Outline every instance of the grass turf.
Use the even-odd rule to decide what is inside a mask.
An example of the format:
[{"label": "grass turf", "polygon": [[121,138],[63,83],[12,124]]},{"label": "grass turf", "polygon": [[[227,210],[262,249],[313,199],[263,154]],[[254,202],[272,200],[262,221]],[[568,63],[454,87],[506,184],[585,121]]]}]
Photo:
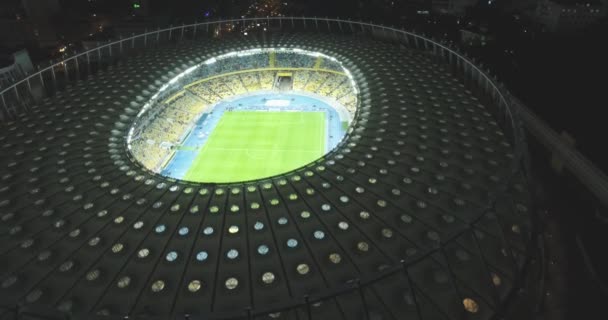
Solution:
[{"label": "grass turf", "polygon": [[191,181],[223,183],[244,181],[268,177],[290,171],[313,161],[320,157],[324,154],[326,139],[325,112],[272,112],[236,111],[224,113],[218,124],[196,157],[183,179]]}]

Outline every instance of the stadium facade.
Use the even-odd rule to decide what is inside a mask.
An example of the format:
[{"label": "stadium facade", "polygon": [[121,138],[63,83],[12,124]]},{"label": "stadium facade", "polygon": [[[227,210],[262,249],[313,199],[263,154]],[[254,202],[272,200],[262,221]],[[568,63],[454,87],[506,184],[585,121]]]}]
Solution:
[{"label": "stadium facade", "polygon": [[[529,263],[537,258],[534,206],[528,185],[525,140],[509,94],[491,76],[449,46],[398,29],[334,19],[298,18],[266,18],[210,22],[166,29],[114,42],[55,64],[2,92],[3,118],[8,121],[0,134],[1,162],[0,216],[3,232],[0,254],[0,296],[3,303],[2,316],[94,318],[201,319],[459,319],[520,318],[529,314],[536,297],[534,275],[539,265]],[[163,176],[132,152],[134,134],[141,120],[176,77],[213,58],[231,53],[274,48],[314,52],[334,58],[342,64],[356,88],[356,105],[346,136],[329,152],[313,162],[272,177],[240,183],[195,183]],[[270,74],[275,80],[281,67]]]}]

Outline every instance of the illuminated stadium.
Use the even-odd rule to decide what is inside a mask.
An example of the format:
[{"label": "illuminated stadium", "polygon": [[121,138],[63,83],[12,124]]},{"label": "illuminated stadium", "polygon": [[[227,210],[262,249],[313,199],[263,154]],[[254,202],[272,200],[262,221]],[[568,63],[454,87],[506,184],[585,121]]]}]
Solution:
[{"label": "illuminated stadium", "polygon": [[129,148],[133,156],[146,168],[169,177],[197,182],[237,182],[268,177],[296,169],[319,158],[338,145],[356,114],[357,102],[357,90],[349,72],[333,57],[296,48],[291,49],[257,48],[214,57],[192,67],[174,77],[155,94],[140,112],[128,137]]},{"label": "illuminated stadium", "polygon": [[28,319],[365,319],[521,319],[523,306],[535,299],[530,277],[535,272],[533,207],[524,166],[526,147],[521,137],[519,120],[511,111],[506,91],[482,70],[450,47],[411,33],[375,25],[338,20],[303,18],[267,18],[210,22],[165,29],[112,42],[54,65],[3,92],[2,118],[8,120],[0,133],[0,225],[3,230],[0,255],[0,295],[3,318],[18,315]]}]

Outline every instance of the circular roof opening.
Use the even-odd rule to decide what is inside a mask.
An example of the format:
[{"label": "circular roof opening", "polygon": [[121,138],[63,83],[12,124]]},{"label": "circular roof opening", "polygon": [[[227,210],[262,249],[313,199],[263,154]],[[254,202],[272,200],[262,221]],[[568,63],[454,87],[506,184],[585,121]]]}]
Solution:
[{"label": "circular roof opening", "polygon": [[356,115],[358,103],[358,91],[349,71],[335,58],[323,54],[297,49],[255,49],[245,51],[233,52],[209,59],[180,73],[163,86],[144,106],[130,129],[128,137],[128,149],[134,160],[155,173],[181,180],[203,183],[233,183],[260,179],[278,175],[300,168],[320,158],[333,149],[344,139]]}]

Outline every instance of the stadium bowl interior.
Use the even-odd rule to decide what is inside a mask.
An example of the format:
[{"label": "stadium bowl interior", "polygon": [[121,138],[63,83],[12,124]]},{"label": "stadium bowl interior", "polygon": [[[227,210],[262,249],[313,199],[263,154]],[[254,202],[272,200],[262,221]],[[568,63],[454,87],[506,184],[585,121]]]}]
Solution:
[{"label": "stadium bowl interior", "polygon": [[335,58],[316,52],[307,51],[297,48],[256,48],[247,50],[235,51],[205,60],[175,76],[146,103],[135,120],[127,138],[128,148],[133,158],[149,170],[173,178],[195,182],[239,182],[269,177],[290,171],[313,161],[336,147],[345,135],[357,112],[357,89],[350,72]]},{"label": "stadium bowl interior", "polygon": [[[4,304],[56,310],[78,319],[89,319],[95,315],[159,317],[191,315],[212,319],[462,319],[491,319],[503,310],[524,277],[531,236],[531,202],[525,177],[513,170],[514,147],[493,116],[492,105],[467,89],[462,81],[425,52],[362,36],[298,32],[251,33],[247,36],[227,36],[160,46],[137,55],[70,87],[33,108],[30,113],[9,124],[0,132],[0,222],[3,230],[0,245],[0,298]],[[168,178],[147,168],[128,151],[127,136],[144,105],[158,89],[176,75],[212,57],[231,52],[259,48],[300,48],[336,57],[350,71],[358,89],[358,108],[345,138],[334,149],[312,163],[277,176],[243,183],[195,183]]]}]

